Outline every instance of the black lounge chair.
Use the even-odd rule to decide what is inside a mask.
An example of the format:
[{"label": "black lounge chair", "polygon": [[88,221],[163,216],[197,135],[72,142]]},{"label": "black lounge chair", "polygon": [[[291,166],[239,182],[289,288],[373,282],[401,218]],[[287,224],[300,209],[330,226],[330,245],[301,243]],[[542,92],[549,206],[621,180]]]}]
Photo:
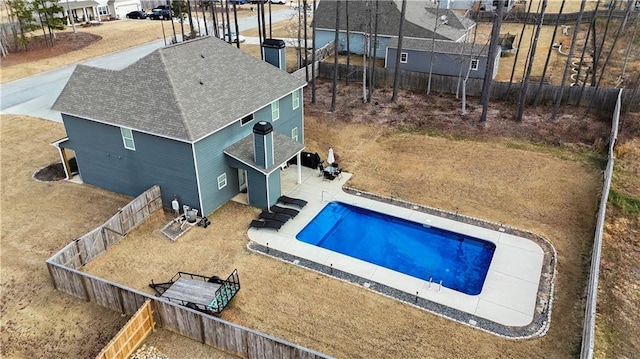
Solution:
[{"label": "black lounge chair", "polygon": [[261,221],[259,220],[252,220],[250,227],[258,229],[259,228],[272,228],[278,230],[282,227],[284,223],[282,222],[270,220]]},{"label": "black lounge chair", "polygon": [[261,219],[278,221],[283,223],[288,221],[291,217],[285,214],[272,213],[267,211],[264,211],[260,213],[259,218]]},{"label": "black lounge chair", "polygon": [[278,200],[278,202],[280,202],[284,204],[295,205],[299,207],[300,208],[304,207],[307,203],[307,201],[301,199],[293,198],[286,196],[282,195]]},{"label": "black lounge chair", "polygon": [[288,215],[289,216],[293,218],[294,217],[299,213],[299,211],[291,208],[286,208],[275,205],[270,208],[270,211],[275,213]]}]

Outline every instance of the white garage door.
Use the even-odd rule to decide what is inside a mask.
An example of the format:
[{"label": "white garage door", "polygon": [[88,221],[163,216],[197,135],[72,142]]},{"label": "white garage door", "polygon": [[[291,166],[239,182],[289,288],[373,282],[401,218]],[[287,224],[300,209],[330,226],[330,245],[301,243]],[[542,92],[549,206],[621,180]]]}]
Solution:
[{"label": "white garage door", "polygon": [[116,3],[116,16],[121,19],[125,19],[126,18],[126,14],[132,11],[139,10],[139,5],[135,3],[131,4],[132,3],[126,4],[128,3]]}]

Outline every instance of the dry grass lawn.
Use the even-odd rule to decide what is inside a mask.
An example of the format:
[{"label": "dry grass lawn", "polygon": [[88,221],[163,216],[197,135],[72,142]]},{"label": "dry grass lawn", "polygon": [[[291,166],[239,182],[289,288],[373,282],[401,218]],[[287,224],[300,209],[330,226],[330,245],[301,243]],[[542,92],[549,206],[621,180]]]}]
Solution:
[{"label": "dry grass lawn", "polygon": [[[339,107],[338,115],[327,114],[327,83],[319,89],[325,93],[317,106],[305,102],[307,150],[324,154],[331,145],[345,169],[355,174],[349,185],[385,195],[482,218],[533,231],[551,240],[560,255],[550,331],[545,337],[522,341],[507,340],[463,326],[361,288],[247,251],[246,226],[259,210],[230,202],[210,216],[213,225],[206,229],[197,226],[176,242],[169,241],[158,232],[168,218],[159,212],[86,269],[90,272],[146,292],[149,281],[165,279],[179,270],[222,276],[238,267],[243,287],[222,318],[334,356],[348,358],[404,357],[408,358],[447,357],[561,358],[578,356],[582,331],[583,299],[588,270],[601,167],[593,154],[490,135],[501,126],[492,125],[480,130],[481,136],[459,136],[455,132],[401,131],[392,126],[351,118],[352,113],[376,119],[375,110]],[[47,183],[35,181],[31,176],[34,171],[60,159],[49,143],[64,136],[62,124],[21,116],[2,115],[0,138],[1,213],[0,222],[0,356],[10,358],[35,357],[81,358],[92,357],[106,344],[127,319],[92,304],[52,290],[44,261],[60,248],[107,219],[130,199],[94,187],[63,182]],[[637,296],[626,293],[640,282],[615,270],[620,262],[631,272],[637,270],[638,216],[610,221],[608,232],[610,266],[604,271],[611,283],[601,312],[606,320],[599,322],[599,355],[630,358],[637,347]],[[73,63],[162,37],[159,22],[120,21],[80,30],[99,33],[103,39],[85,49],[28,64],[2,68],[2,82]],[[161,330],[149,340],[173,358],[226,357],[220,353]],[[617,183],[621,191],[638,199],[637,141],[628,151],[625,164],[631,167]],[[615,247],[622,242],[619,238],[632,238],[628,247]],[[463,125],[452,117],[451,128]]]}]

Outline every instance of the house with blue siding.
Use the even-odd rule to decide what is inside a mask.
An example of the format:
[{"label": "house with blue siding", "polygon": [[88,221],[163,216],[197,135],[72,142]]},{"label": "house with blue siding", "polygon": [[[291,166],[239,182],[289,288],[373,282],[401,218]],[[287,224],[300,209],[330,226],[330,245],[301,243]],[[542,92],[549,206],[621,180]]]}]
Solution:
[{"label": "house with blue siding", "polygon": [[[375,45],[375,57],[384,58],[389,40],[398,36],[401,14],[402,0],[380,0],[376,2],[354,1],[348,1],[349,28],[349,49],[351,53],[360,54],[367,52],[373,56],[374,50],[367,45],[374,42],[370,39],[375,30],[375,14],[378,13],[378,41]],[[403,38],[443,40],[457,42],[464,42],[467,38],[469,31],[476,25],[472,20],[458,15],[451,10],[439,8],[438,3],[431,0],[411,0],[406,3],[407,8],[403,26]],[[323,0],[318,3],[315,13],[316,29],[316,46],[320,48],[335,40],[336,10],[336,0]],[[346,1],[341,1],[340,22],[338,50],[342,52],[347,51],[347,29],[345,5]]]},{"label": "house with blue siding", "polygon": [[[400,60],[400,70],[428,73],[430,72],[435,75],[458,76],[465,77],[468,71],[470,78],[483,79],[488,63],[489,45],[434,40],[418,39],[403,39]],[[395,69],[398,46],[398,38],[392,38],[388,44],[385,60],[385,68]],[[493,78],[496,76],[500,58],[500,46],[497,46],[496,56],[494,65]]]},{"label": "house with blue siding", "polygon": [[307,84],[275,66],[259,60],[216,38],[203,37],[158,49],[122,70],[111,70],[78,65],[53,106],[61,114],[67,137],[54,143],[60,150],[65,169],[69,178],[68,153],[73,153],[83,182],[130,196],[136,196],[155,184],[160,185],[164,206],[170,208],[173,198],[206,216],[241,192],[247,192],[249,204],[263,209],[274,205],[280,195],[280,170],[294,156],[299,163],[304,144],[303,87]]}]

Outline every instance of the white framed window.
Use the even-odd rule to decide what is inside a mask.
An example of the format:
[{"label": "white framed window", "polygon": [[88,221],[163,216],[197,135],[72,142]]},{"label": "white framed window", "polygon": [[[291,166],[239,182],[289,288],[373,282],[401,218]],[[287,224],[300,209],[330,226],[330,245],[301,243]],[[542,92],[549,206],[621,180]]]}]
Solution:
[{"label": "white framed window", "polygon": [[400,62],[403,63],[407,63],[408,55],[408,53],[402,52],[400,56]]},{"label": "white framed window", "polygon": [[300,95],[299,90],[297,90],[292,93],[292,102],[293,108],[294,110],[298,108],[300,104],[299,97]]},{"label": "white framed window", "polygon": [[250,114],[241,119],[241,126],[243,126],[249,123],[254,120],[254,115],[252,114]]},{"label": "white framed window", "polygon": [[292,129],[291,134],[291,138],[296,141],[298,141],[298,128],[296,127]]},{"label": "white framed window", "polygon": [[227,186],[227,177],[226,173],[223,173],[223,174],[217,177],[218,188],[219,190]]},{"label": "white framed window", "polygon": [[121,127],[120,129],[124,146],[127,149],[136,151],[135,150],[135,144],[133,136],[132,130],[128,128]]},{"label": "white framed window", "polygon": [[271,104],[272,117],[272,121],[277,121],[275,120],[279,119],[279,100],[277,100]]},{"label": "white framed window", "polygon": [[478,59],[472,59],[470,64],[471,70],[478,70],[478,66],[479,64]]},{"label": "white framed window", "polygon": [[96,8],[98,8],[98,11],[99,15],[109,15],[109,11],[108,6],[104,5],[100,5]]}]

